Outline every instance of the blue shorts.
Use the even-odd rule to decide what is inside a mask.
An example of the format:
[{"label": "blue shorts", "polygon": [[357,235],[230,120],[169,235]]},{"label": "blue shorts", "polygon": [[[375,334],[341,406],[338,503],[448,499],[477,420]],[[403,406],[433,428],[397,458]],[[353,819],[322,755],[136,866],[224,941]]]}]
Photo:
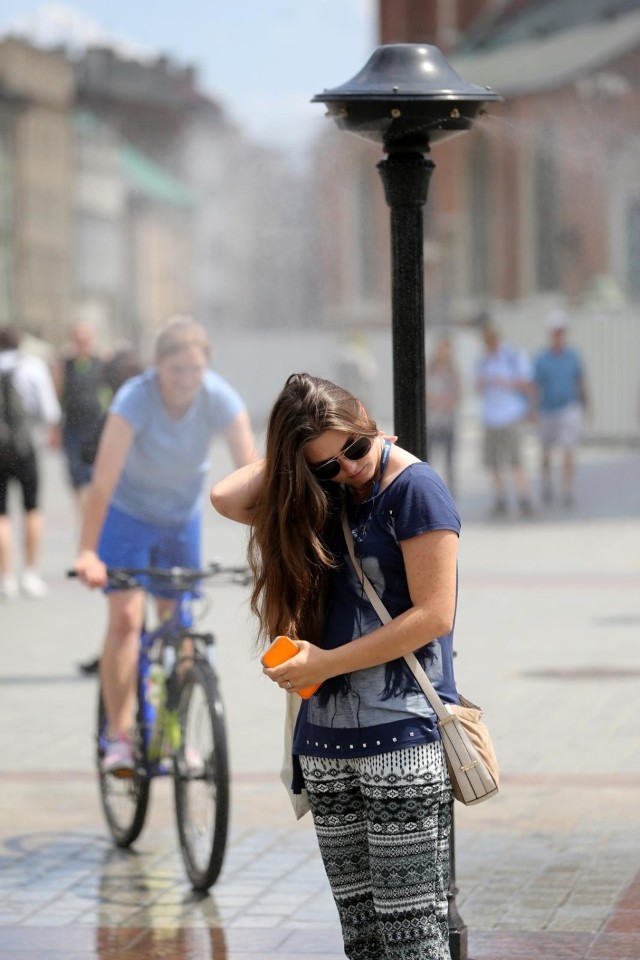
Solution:
[{"label": "blue shorts", "polygon": [[[99,558],[109,567],[125,567],[140,568],[152,566],[167,569],[176,566],[199,568],[201,564],[201,515],[197,514],[183,523],[171,526],[150,523],[136,519],[111,505],[108,511],[103,527],[98,549]],[[148,591],[155,596],[172,597],[176,595],[175,591],[163,590],[160,585],[151,584]]]}]

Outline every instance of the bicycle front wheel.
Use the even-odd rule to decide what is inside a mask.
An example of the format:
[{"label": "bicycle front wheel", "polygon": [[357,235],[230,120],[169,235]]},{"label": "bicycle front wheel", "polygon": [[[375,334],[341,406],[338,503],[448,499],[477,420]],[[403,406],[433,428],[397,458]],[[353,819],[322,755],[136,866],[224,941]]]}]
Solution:
[{"label": "bicycle front wheel", "polygon": [[181,850],[187,874],[195,891],[207,891],[215,882],[222,867],[226,847],[229,815],[229,783],[227,745],[223,706],[216,677],[208,663],[196,660],[187,671],[181,683],[179,706],[181,731],[181,744],[175,756],[174,780],[177,826]]},{"label": "bicycle front wheel", "polygon": [[99,784],[102,806],[109,829],[116,844],[121,847],[128,847],[137,839],[144,825],[149,799],[150,781],[145,772],[143,739],[139,709],[135,727],[133,744],[137,763],[135,771],[125,776],[119,776],[114,773],[105,773],[100,769],[106,743],[107,721],[102,694],[100,690],[98,712],[98,730],[96,759],[99,778]]}]

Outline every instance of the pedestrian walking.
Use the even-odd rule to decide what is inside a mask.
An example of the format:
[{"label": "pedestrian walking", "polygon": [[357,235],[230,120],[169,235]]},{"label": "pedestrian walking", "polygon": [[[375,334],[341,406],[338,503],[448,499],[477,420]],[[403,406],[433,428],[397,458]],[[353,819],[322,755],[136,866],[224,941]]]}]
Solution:
[{"label": "pedestrian walking", "polygon": [[455,452],[458,408],[461,396],[461,379],[453,358],[453,349],[450,337],[444,337],[439,340],[433,356],[426,366],[427,438],[427,461],[432,465],[436,451],[441,451],[444,459],[444,474],[449,491],[456,496]]},{"label": "pedestrian walking", "polygon": [[375,392],[379,374],[379,366],[368,338],[364,332],[350,333],[339,348],[336,369],[337,380],[344,388],[360,398],[367,408],[371,409],[375,399]]},{"label": "pedestrian walking", "polygon": [[[353,960],[445,960],[449,959],[447,907],[451,790],[435,716],[402,656],[413,650],[445,702],[458,703],[453,671],[452,647],[456,600],[456,561],[460,519],[448,490],[432,468],[382,435],[359,399],[334,383],[304,374],[290,375],[270,414],[265,459],[232,474],[212,489],[212,504],[224,515],[250,525],[249,557],[254,579],[252,602],[265,643],[281,633],[293,638],[299,652],[283,664],[263,672],[289,695],[320,683],[317,693],[302,702],[293,745],[295,766],[294,791],[306,788],[323,861],[340,917],[346,955]],[[345,510],[358,559],[395,619],[382,626],[350,561],[341,521]]]},{"label": "pedestrian walking", "polygon": [[[154,366],[126,382],[115,396],[101,437],[83,517],[79,549],[75,564],[76,574],[91,587],[105,587],[108,567],[199,567],[201,563],[201,508],[204,481],[209,468],[209,449],[214,435],[223,434],[237,466],[248,463],[254,456],[254,439],[244,402],[228,382],[208,368],[210,348],[205,329],[188,316],[173,317],[156,339]],[[100,662],[100,678],[109,727],[109,742],[102,762],[104,772],[120,772],[133,770],[132,732],[139,639],[144,613],[143,590],[114,590],[108,593],[108,625]],[[161,619],[170,612],[176,598],[152,586]]]},{"label": "pedestrian walking", "polygon": [[[52,431],[60,420],[60,410],[51,373],[45,362],[37,357],[23,353],[20,349],[21,333],[14,327],[0,328],[0,599],[7,601],[17,598],[20,592],[27,597],[38,600],[46,595],[48,588],[38,569],[43,531],[43,518],[40,508],[40,476],[36,438],[36,430],[40,424]],[[22,571],[19,578],[16,571],[12,526],[8,500],[9,487],[16,484],[20,487],[24,517]]]},{"label": "pedestrian walking", "polygon": [[496,328],[490,323],[483,328],[484,350],[476,365],[475,384],[481,398],[481,413],[484,430],[484,463],[490,473],[494,497],[491,515],[495,518],[507,513],[507,473],[511,474],[515,488],[520,512],[528,518],[533,515],[527,476],[522,461],[522,441],[524,425],[530,412],[533,384],[532,367],[524,351],[504,341]]},{"label": "pedestrian walking", "polygon": [[542,499],[545,504],[552,502],[554,495],[551,473],[552,450],[559,447],[561,455],[561,495],[564,506],[573,506],[575,499],[575,451],[581,435],[583,415],[588,405],[588,400],[583,361],[578,351],[567,344],[568,318],[564,311],[554,311],[548,315],[546,323],[549,341],[547,346],[536,355],[534,366],[535,398],[538,433],[541,449],[541,481]]},{"label": "pedestrian walking", "polygon": [[[103,376],[103,384],[111,400],[126,381],[143,372],[143,367],[137,353],[129,346],[122,346],[116,350],[110,358],[104,363]],[[80,451],[80,455],[83,462],[92,467],[96,458],[102,433],[108,416],[108,412],[104,412],[96,423],[92,432],[82,444]],[[78,668],[80,673],[85,676],[91,676],[99,673],[100,656],[94,656],[89,659],[79,663]]]},{"label": "pedestrian walking", "polygon": [[81,517],[87,490],[91,479],[92,467],[82,458],[82,449],[94,435],[104,410],[101,400],[103,385],[104,368],[102,359],[95,353],[93,332],[87,323],[79,323],[71,330],[72,352],[59,363],[57,376],[59,393],[62,410],[62,445],[66,459],[69,481],[73,492],[77,516]]}]

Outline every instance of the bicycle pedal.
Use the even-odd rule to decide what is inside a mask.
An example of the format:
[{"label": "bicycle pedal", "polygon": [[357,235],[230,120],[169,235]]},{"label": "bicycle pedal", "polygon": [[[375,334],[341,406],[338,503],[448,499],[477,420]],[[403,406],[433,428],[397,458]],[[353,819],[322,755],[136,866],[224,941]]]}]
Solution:
[{"label": "bicycle pedal", "polygon": [[133,777],[135,771],[131,769],[124,768],[115,770],[109,772],[109,776],[110,775],[118,779],[129,779]]}]

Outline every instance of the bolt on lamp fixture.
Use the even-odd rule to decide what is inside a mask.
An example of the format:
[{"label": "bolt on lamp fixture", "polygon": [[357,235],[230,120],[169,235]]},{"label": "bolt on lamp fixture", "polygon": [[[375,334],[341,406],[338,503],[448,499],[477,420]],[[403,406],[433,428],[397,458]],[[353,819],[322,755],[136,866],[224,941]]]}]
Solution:
[{"label": "bolt on lamp fixture", "polygon": [[426,459],[426,428],[424,330],[423,206],[426,202],[429,180],[434,164],[424,157],[432,145],[469,130],[486,103],[503,99],[489,88],[467,82],[458,75],[437,47],[425,44],[392,44],[378,47],[360,72],[347,82],[313,97],[312,102],[326,103],[328,116],[334,119],[339,128],[379,144],[388,156],[378,164],[391,214],[393,374],[395,431],[401,444],[422,459]]}]

